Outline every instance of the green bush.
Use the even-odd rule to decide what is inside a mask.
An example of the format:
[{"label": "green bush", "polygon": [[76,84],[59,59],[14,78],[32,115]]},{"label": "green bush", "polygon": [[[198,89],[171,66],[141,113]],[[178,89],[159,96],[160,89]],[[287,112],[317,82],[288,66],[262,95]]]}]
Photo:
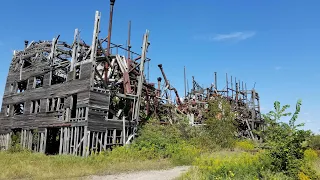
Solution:
[{"label": "green bush", "polygon": [[255,149],[255,146],[253,141],[249,140],[240,140],[242,141],[238,141],[235,143],[235,147],[241,150],[247,151],[251,151]]},{"label": "green bush", "polygon": [[318,156],[317,152],[315,150],[311,149],[308,149],[304,151],[304,159],[309,162],[313,162],[317,160]]},{"label": "green bush", "polygon": [[215,100],[209,102],[208,109],[208,110],[205,114],[206,121],[205,122],[206,125],[204,127],[205,133],[203,133],[204,137],[203,139],[212,144],[220,146],[222,148],[233,148],[235,144],[236,140],[237,125],[235,119],[236,115],[232,110],[229,102],[224,99],[220,98],[216,98]]},{"label": "green bush", "polygon": [[311,137],[310,140],[309,145],[311,148],[316,150],[320,150],[320,135],[315,135]]},{"label": "green bush", "polygon": [[251,154],[249,153],[234,154],[230,154],[230,153],[224,156],[220,156],[204,157],[200,158],[194,163],[195,167],[181,177],[181,179],[224,179],[259,179],[264,176],[262,172],[267,171],[269,166],[269,162],[264,159],[264,153]]},{"label": "green bush", "polygon": [[279,102],[275,101],[274,106],[275,110],[268,113],[264,117],[268,125],[266,129],[263,133],[263,136],[267,146],[267,154],[271,161],[271,171],[276,172],[283,173],[288,176],[296,179],[300,178],[298,176],[302,172],[309,177],[313,177],[314,173],[311,171],[306,171],[308,165],[307,165],[304,157],[304,153],[307,149],[306,143],[311,136],[311,131],[307,131],[299,129],[304,124],[295,124],[299,114],[301,105],[301,100],[297,100],[296,109],[288,123],[280,122],[282,116],[291,116],[291,113],[286,113],[286,110],[291,106],[287,105],[281,107]]},{"label": "green bush", "polygon": [[[190,164],[193,162],[194,158],[200,156],[200,150],[189,141],[191,137],[190,133],[187,133],[190,131],[189,126],[185,126],[184,121],[179,124],[167,125],[162,125],[158,123],[154,120],[150,120],[140,131],[139,136],[133,144],[129,148],[135,151],[143,152],[141,156],[148,159],[161,158],[168,158],[176,165],[181,165]],[[190,137],[186,138],[186,132]]]}]

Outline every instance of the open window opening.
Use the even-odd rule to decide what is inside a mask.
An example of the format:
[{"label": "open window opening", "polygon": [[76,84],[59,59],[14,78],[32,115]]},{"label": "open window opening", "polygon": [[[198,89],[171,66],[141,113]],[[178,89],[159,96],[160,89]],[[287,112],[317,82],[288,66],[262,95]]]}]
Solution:
[{"label": "open window opening", "polygon": [[56,69],[58,70],[54,70],[52,71],[51,80],[51,85],[60,84],[65,82],[66,80],[66,75],[64,71],[60,69]]},{"label": "open window opening", "polygon": [[17,89],[17,93],[21,93],[25,91],[26,89],[27,91],[28,80],[22,80],[24,81],[17,82],[17,87],[18,85]]},{"label": "open window opening", "polygon": [[53,111],[52,106],[52,102],[53,104],[52,99],[53,98],[49,98],[48,100],[47,98],[47,111],[49,112]]},{"label": "open window opening", "polygon": [[53,110],[57,110],[58,104],[58,98],[55,98],[53,99],[54,103]]},{"label": "open window opening", "polygon": [[76,118],[77,103],[77,94],[73,94],[72,96],[72,100],[71,105],[72,105],[71,110],[71,118]]},{"label": "open window opening", "polygon": [[29,60],[24,60],[23,67],[23,68],[27,68],[31,66],[31,62],[27,61]]},{"label": "open window opening", "polygon": [[34,88],[36,88],[43,87],[43,83],[44,75],[39,75],[41,76],[36,76],[34,80]]},{"label": "open window opening", "polygon": [[14,107],[14,115],[17,115],[24,114],[24,103],[17,103],[19,104],[15,104]]},{"label": "open window opening", "polygon": [[47,128],[47,134],[46,145],[45,154],[48,155],[55,155],[59,154],[60,138],[63,138],[61,137],[60,136],[60,128]]},{"label": "open window opening", "polygon": [[10,92],[13,92],[14,90],[14,84],[12,82],[10,85]]},{"label": "open window opening", "polygon": [[79,65],[75,67],[75,79],[80,79],[80,65]]},{"label": "open window opening", "polygon": [[39,113],[40,111],[40,100],[33,100],[35,101],[31,101],[30,113]]},{"label": "open window opening", "polygon": [[6,110],[6,116],[9,116],[10,112],[10,105],[7,105]]},{"label": "open window opening", "polygon": [[58,111],[63,110],[64,106],[65,98],[63,97],[54,97],[56,98],[51,98],[47,99],[47,112]]},{"label": "open window opening", "polygon": [[60,102],[58,106],[58,110],[63,110],[64,106],[64,99],[66,98],[60,98]]}]

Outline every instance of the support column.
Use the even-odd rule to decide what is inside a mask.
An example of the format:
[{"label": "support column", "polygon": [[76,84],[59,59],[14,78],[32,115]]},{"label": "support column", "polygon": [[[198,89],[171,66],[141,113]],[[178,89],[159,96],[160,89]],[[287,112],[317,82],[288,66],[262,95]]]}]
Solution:
[{"label": "support column", "polygon": [[44,136],[44,140],[43,144],[44,142],[43,149],[43,153],[47,152],[46,151],[46,147],[47,135],[47,128],[45,128]]},{"label": "support column", "polygon": [[88,156],[90,151],[89,152],[90,142],[90,131],[88,131],[87,138],[88,142],[87,145],[86,154],[86,158]]},{"label": "support column", "polygon": [[88,135],[87,126],[84,126],[84,135],[83,139],[84,137],[83,144],[83,149],[82,154],[83,158],[85,156],[87,156],[88,141]]},{"label": "support column", "polygon": [[60,128],[60,140],[59,151],[59,155],[63,154],[62,153],[63,145],[63,128]]}]

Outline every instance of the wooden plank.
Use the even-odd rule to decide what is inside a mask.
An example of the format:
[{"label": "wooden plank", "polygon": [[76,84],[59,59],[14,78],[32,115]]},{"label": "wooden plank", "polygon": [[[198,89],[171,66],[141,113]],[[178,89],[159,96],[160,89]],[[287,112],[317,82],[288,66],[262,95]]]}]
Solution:
[{"label": "wooden plank", "polygon": [[41,132],[40,135],[40,147],[39,152],[42,153],[43,153],[43,145],[44,133]]},{"label": "wooden plank", "polygon": [[113,132],[113,139],[112,144],[116,144],[116,129],[114,129]]},{"label": "wooden plank", "polygon": [[77,145],[78,145],[79,131],[79,127],[75,127],[75,137],[74,146],[74,150],[73,154],[76,155],[77,155],[78,150]]},{"label": "wooden plank", "polygon": [[59,155],[63,154],[62,153],[63,145],[63,128],[60,128],[60,135],[59,139],[60,139],[59,151]]},{"label": "wooden plank", "polygon": [[104,142],[103,147],[106,152],[107,137],[108,133],[107,127],[106,130],[104,138]]},{"label": "wooden plank", "polygon": [[99,136],[99,132],[97,132],[96,135],[95,140],[96,138],[95,143],[95,151],[97,154],[98,150],[98,146]]},{"label": "wooden plank", "polygon": [[[79,127],[80,130],[79,139],[83,139],[84,134],[83,136],[84,127],[83,126]],[[82,141],[80,141],[78,145],[79,149],[79,150],[78,154],[81,155],[83,148],[81,146]]]},{"label": "wooden plank", "polygon": [[70,145],[70,149],[69,154],[73,154],[74,148],[74,141],[73,143],[74,139],[74,127],[71,127],[71,134]]},{"label": "wooden plank", "polygon": [[87,146],[86,157],[90,155],[89,154],[90,150],[89,151],[90,143],[90,133],[92,132],[88,131],[87,139],[88,141]]},{"label": "wooden plank", "polygon": [[82,154],[83,158],[85,156],[87,156],[87,149],[89,145],[88,144],[88,135],[87,126],[84,126],[84,138],[83,136],[84,140],[83,145],[83,150]]},{"label": "wooden plank", "polygon": [[46,152],[46,148],[47,134],[47,128],[45,128],[44,137],[44,146],[43,149],[44,147],[43,152],[44,154]]},{"label": "wooden plank", "polygon": [[94,146],[95,142],[94,144],[95,136],[95,132],[93,132],[92,135],[91,149],[92,152],[94,152]]}]

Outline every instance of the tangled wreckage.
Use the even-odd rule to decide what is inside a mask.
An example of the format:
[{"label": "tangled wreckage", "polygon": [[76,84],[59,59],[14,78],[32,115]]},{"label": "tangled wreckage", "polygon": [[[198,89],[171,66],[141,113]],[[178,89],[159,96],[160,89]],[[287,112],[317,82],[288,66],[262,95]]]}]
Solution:
[{"label": "tangled wreckage", "polygon": [[[208,88],[201,87],[193,78],[191,91],[187,93],[185,89],[185,96],[181,99],[178,92],[169,82],[164,72],[162,65],[158,65],[163,76],[164,82],[160,76],[155,83],[149,83],[146,79],[144,67],[151,60],[147,57],[149,30],[144,34],[141,54],[131,51],[130,38],[130,23],[129,21],[128,45],[125,49],[111,42],[112,23],[114,0],[110,0],[110,17],[108,34],[107,38],[99,38],[101,12],[96,12],[95,17],[93,37],[91,45],[86,44],[81,38],[78,29],[75,30],[74,39],[72,44],[61,41],[59,35],[51,41],[25,42],[25,49],[21,51],[15,51],[10,66],[5,87],[0,117],[0,149],[6,150],[10,147],[13,141],[20,143],[22,147],[37,152],[49,154],[70,154],[82,156],[87,156],[93,152],[105,150],[115,145],[129,144],[136,135],[139,126],[152,116],[158,119],[162,123],[166,124],[175,123],[183,116],[188,116],[191,125],[200,125],[206,123],[203,115],[206,110],[208,102],[216,97],[222,97],[229,101],[234,111],[238,112],[238,116],[235,120],[239,122],[239,136],[255,138],[251,130],[263,127],[263,121],[260,114],[259,95],[254,89],[249,90],[231,77],[231,83],[226,75],[226,87],[222,90],[217,89],[217,80]],[[114,47],[124,49],[125,55],[111,52]],[[175,99],[170,95],[172,90],[175,95]]]}]

